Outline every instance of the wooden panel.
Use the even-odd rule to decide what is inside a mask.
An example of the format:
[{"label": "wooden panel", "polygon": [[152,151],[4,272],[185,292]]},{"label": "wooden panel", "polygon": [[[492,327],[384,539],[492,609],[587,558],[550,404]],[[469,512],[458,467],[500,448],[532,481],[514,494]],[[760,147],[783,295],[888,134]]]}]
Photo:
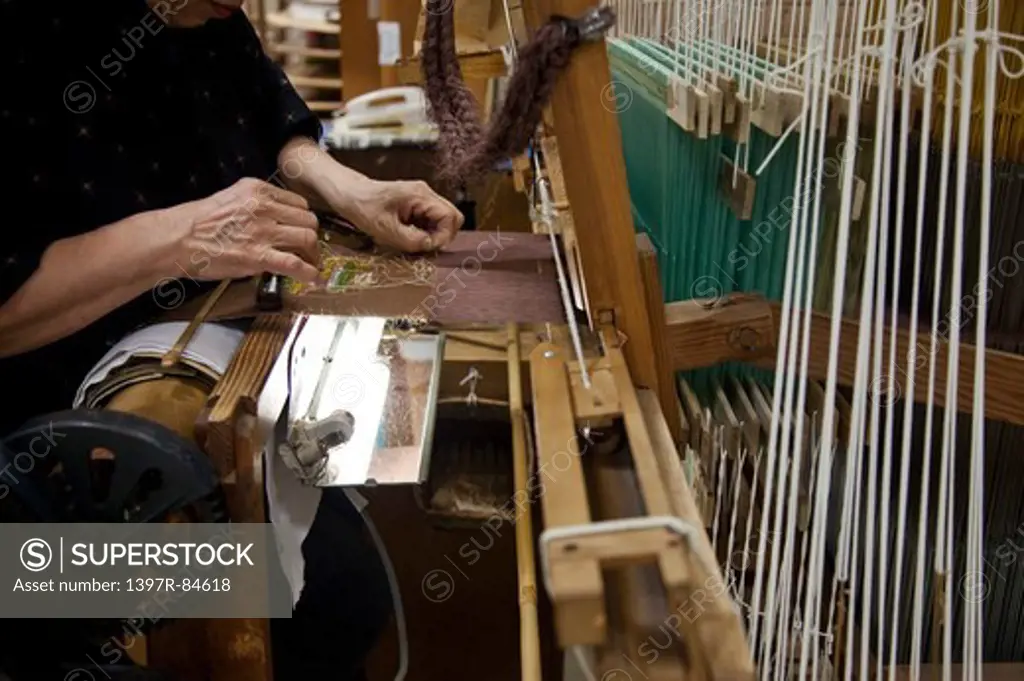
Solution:
[{"label": "wooden panel", "polygon": [[[477,80],[485,80],[489,78],[498,78],[507,75],[507,68],[503,56],[500,51],[488,52],[460,55],[458,59],[464,78],[467,82]],[[407,60],[401,65],[397,67],[399,81],[404,84],[417,84],[422,83],[422,64],[418,58]]]},{"label": "wooden panel", "polygon": [[342,55],[341,66],[341,74],[344,81],[343,99],[346,101],[381,88],[381,70],[379,65],[378,42],[376,22],[367,17],[367,0],[344,0],[340,2],[342,19],[340,42]]},{"label": "wooden panel", "polygon": [[521,193],[517,192],[512,175],[503,173],[492,173],[480,184],[470,189],[471,197],[476,203],[477,230],[489,232],[532,232],[532,225],[528,201]]},{"label": "wooden panel", "polygon": [[[417,23],[420,13],[420,3],[409,0],[381,0],[381,20],[398,23],[400,31],[400,56],[404,59],[411,57],[413,53]],[[381,66],[381,87],[392,87],[402,84],[399,72],[400,66]]]},{"label": "wooden panel", "polygon": [[[494,29],[504,25],[504,18],[497,12],[493,11],[494,0],[450,0],[443,6],[453,9],[455,14],[454,21],[455,45],[457,53],[466,54],[487,52],[494,48],[507,42],[507,33],[495,33]],[[416,37],[414,43],[414,53],[419,54],[421,50],[426,17],[425,8],[420,11],[416,27]],[[494,38],[498,42],[489,42]],[[421,2],[425,6],[425,0]]]}]

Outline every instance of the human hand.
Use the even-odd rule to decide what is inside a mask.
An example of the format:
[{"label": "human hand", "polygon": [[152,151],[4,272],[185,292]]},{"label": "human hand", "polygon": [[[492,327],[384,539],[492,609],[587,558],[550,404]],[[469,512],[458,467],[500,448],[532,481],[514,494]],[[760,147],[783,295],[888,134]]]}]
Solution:
[{"label": "human hand", "polygon": [[161,219],[177,232],[175,263],[196,279],[213,280],[248,277],[268,272],[291,277],[302,282],[313,282],[319,273],[318,222],[305,199],[297,194],[254,178],[243,178],[230,187],[204,199],[184,204],[162,211]]},{"label": "human hand", "polygon": [[335,210],[349,220],[355,227],[373,238],[376,243],[413,253],[440,249],[449,244],[464,223],[464,217],[455,206],[434,192],[424,181],[402,181],[386,182],[366,180],[351,190],[344,206],[332,206]]}]

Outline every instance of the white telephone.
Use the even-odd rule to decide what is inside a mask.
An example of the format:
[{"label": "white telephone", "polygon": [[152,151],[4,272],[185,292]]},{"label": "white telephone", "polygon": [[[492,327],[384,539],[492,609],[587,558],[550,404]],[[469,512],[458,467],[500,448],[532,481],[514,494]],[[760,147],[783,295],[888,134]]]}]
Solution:
[{"label": "white telephone", "polygon": [[360,96],[346,103],[335,123],[348,130],[374,130],[401,129],[429,124],[425,94],[421,88],[413,86],[380,89]]}]

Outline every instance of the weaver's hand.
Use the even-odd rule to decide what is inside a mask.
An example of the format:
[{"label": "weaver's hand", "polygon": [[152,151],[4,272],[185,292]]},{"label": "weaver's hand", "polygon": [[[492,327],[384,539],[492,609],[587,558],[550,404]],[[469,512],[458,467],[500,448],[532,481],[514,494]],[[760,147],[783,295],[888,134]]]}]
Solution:
[{"label": "weaver's hand", "polygon": [[317,231],[318,221],[304,198],[292,192],[253,178],[243,178],[230,187],[207,198],[161,211],[159,219],[177,234],[177,264],[193,278],[205,280],[215,280],[246,277],[268,272],[292,277],[300,281],[311,282],[318,276],[319,258]]},{"label": "weaver's hand", "polygon": [[440,249],[449,244],[463,224],[464,218],[455,206],[431,190],[426,183],[418,181],[404,181],[390,182],[366,181],[353,188],[346,207],[333,207],[353,223],[356,228],[372,237],[377,243],[413,253]]}]

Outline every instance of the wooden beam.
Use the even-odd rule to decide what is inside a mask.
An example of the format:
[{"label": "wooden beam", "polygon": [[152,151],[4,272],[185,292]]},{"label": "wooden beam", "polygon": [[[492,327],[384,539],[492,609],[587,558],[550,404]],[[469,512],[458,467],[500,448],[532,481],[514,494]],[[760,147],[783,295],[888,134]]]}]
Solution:
[{"label": "wooden beam", "polygon": [[[262,315],[254,321],[224,374],[212,393],[196,425],[197,439],[221,476],[230,518],[239,523],[262,523],[266,521],[262,456],[262,446],[256,442],[256,414],[258,398],[268,375],[283,347],[292,324],[291,316]],[[236,619],[208,620],[206,630],[210,678],[226,681],[269,681],[272,677],[269,619]]]},{"label": "wooden beam", "polygon": [[[536,571],[534,553],[534,538],[532,526],[532,508],[516,503],[515,538],[519,593],[520,635],[520,656],[522,681],[541,681],[542,671],[537,595]],[[506,331],[508,342],[507,358],[510,419],[511,423],[515,493],[514,499],[528,499],[530,493],[528,487],[531,473],[527,448],[527,421],[524,408],[521,374],[521,351],[518,327],[514,323],[508,325]]]},{"label": "wooden beam", "polygon": [[[987,663],[982,665],[982,677],[987,681],[1018,681],[1024,677],[1024,664],[1018,663]],[[942,664],[922,664],[920,679],[933,679],[940,678],[942,673]],[[908,681],[912,678],[910,666],[896,666],[895,671],[895,678],[899,681]],[[952,678],[962,678],[963,667],[957,663],[950,666]],[[887,678],[888,668],[883,674],[883,678]]]},{"label": "wooden beam", "polygon": [[[1024,426],[1024,356],[987,349],[985,378],[986,386],[986,418]],[[916,343],[912,343],[908,331],[901,329],[897,331],[897,374],[895,378],[897,396],[903,396],[909,375],[913,380],[913,398],[918,402],[925,402],[929,400],[928,371],[931,349],[931,333],[918,333]],[[814,312],[811,321],[811,346],[808,378],[822,380],[827,378],[830,316]],[[838,380],[841,385],[853,385],[856,366],[856,354],[859,323],[845,318],[841,324],[839,349]],[[969,414],[973,408],[975,346],[961,342],[959,352],[957,409]],[[949,345],[945,340],[937,344],[935,356],[936,376],[934,391],[935,404],[946,405],[946,368]],[[781,305],[772,303],[775,320],[781,318]],[[888,350],[890,329],[883,334],[883,347]],[[761,363],[767,367],[774,367],[774,361]]]},{"label": "wooden beam", "polygon": [[296,18],[281,12],[276,12],[267,14],[266,21],[268,27],[280,29],[290,29],[315,33],[328,34],[338,34],[341,28],[338,24],[307,19]]},{"label": "wooden beam", "polygon": [[276,55],[293,55],[311,58],[312,59],[341,59],[341,49],[310,47],[305,45],[284,43],[270,43],[267,47],[267,51]]},{"label": "wooden beam", "polygon": [[[624,348],[630,372],[638,387],[657,389],[657,374],[649,316],[645,300],[638,260],[634,257],[613,257],[635,252],[635,239],[618,118],[608,94],[613,86],[605,41],[584,42],[574,53],[571,62],[556,84],[551,104],[567,193],[572,209],[574,224],[579,226],[578,245],[589,302],[595,324],[612,323],[629,339]],[[526,4],[527,18],[535,29],[552,15],[576,17],[597,6],[592,0],[538,0]]]},{"label": "wooden beam", "polygon": [[332,89],[341,90],[343,86],[343,82],[341,78],[309,76],[294,73],[290,73],[286,70],[287,77],[294,87],[299,88],[309,88]]},{"label": "wooden beam", "polygon": [[[273,363],[280,353],[291,325],[291,317],[264,315],[254,321],[224,374],[191,420],[195,428],[179,425],[178,430],[184,437],[193,430],[197,441],[218,472],[231,520],[240,523],[266,523],[262,455],[262,444],[257,442],[256,411],[258,397]],[[201,620],[181,620],[148,636],[148,662],[155,668],[182,678],[210,678],[219,681],[270,681],[272,677],[269,620],[257,618],[226,618]],[[169,419],[153,419],[171,427],[179,422],[177,409],[170,409]],[[171,407],[184,405],[180,396],[175,400],[165,400]],[[158,416],[158,409],[147,412],[150,418]],[[160,382],[152,382],[149,392],[160,386]],[[121,408],[131,403],[122,399]]]},{"label": "wooden beam", "polygon": [[773,310],[767,301],[757,296],[735,295],[719,300],[704,299],[671,303],[665,306],[666,344],[675,370],[682,371],[706,367],[734,361],[748,362],[764,359],[775,360],[777,325],[773,319]]},{"label": "wooden beam", "polygon": [[[767,369],[775,369],[776,342],[781,314],[781,304],[741,295],[717,301],[684,301],[666,305],[667,343],[675,370],[687,370],[711,366],[732,361],[751,362]],[[986,417],[993,420],[1024,426],[1024,356],[990,349],[986,353]],[[930,396],[927,373],[931,350],[930,330],[917,335],[916,342],[912,343],[908,330],[898,329],[897,334],[897,373],[895,377],[896,397],[904,397],[908,376],[913,379],[913,400],[926,403]],[[811,317],[808,380],[825,380],[828,376],[830,316],[815,311]],[[838,362],[839,385],[852,386],[854,382],[859,322],[845,318],[841,323]],[[969,413],[973,410],[973,394],[975,346],[962,342],[960,347],[957,405],[959,411]],[[935,351],[936,375],[933,400],[940,406],[946,404],[946,367],[949,343],[940,339]],[[889,329],[883,335],[883,346],[888,353]]]},{"label": "wooden beam", "polygon": [[[458,59],[465,81],[505,77],[508,73],[504,57],[500,51],[486,52],[458,55]],[[405,84],[417,84],[422,83],[422,64],[418,57],[404,60],[397,67],[397,82]]]}]

